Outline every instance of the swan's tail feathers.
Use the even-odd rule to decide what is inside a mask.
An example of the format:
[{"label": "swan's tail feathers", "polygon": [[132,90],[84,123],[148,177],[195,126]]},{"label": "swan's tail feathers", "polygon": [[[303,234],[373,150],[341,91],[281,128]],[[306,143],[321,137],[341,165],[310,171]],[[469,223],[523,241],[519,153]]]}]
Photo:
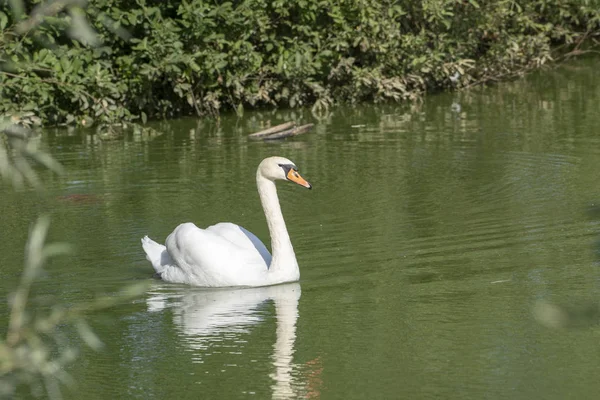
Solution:
[{"label": "swan's tail feathers", "polygon": [[167,251],[165,246],[155,242],[147,236],[141,239],[143,249],[145,251],[147,260],[151,263],[157,274],[161,275],[166,267],[173,264],[173,262],[170,256]]}]

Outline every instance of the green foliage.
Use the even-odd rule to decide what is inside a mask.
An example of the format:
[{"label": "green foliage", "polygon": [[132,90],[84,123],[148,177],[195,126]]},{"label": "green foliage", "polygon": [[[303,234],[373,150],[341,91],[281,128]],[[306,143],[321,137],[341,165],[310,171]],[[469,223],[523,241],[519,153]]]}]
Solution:
[{"label": "green foliage", "polygon": [[43,216],[32,227],[26,247],[24,269],[19,285],[11,297],[9,324],[5,340],[0,339],[0,398],[13,398],[19,386],[27,386],[35,397],[62,398],[60,384],[71,384],[73,379],[65,372],[65,366],[73,361],[77,355],[77,348],[70,344],[68,339],[61,334],[59,328],[69,324],[73,326],[83,341],[92,348],[99,349],[103,345],[83,317],[91,312],[112,307],[139,296],[147,290],[147,284],[132,285],[114,296],[98,297],[95,301],[66,308],[55,304],[47,314],[35,313],[35,317],[28,306],[35,280],[40,275],[47,260],[68,251],[69,245],[62,243],[45,244],[49,226],[49,218]]},{"label": "green foliage", "polygon": [[[88,325],[84,317],[92,312],[109,308],[141,295],[147,290],[147,283],[129,286],[116,295],[100,297],[90,302],[68,307],[53,305],[46,314],[30,308],[31,293],[36,279],[43,273],[44,265],[48,260],[69,250],[69,245],[61,243],[45,243],[49,227],[49,219],[43,216],[32,227],[25,250],[24,270],[19,284],[11,295],[3,294],[9,301],[9,319],[5,337],[0,339],[0,398],[13,398],[20,387],[27,387],[35,397],[61,398],[60,383],[72,383],[71,377],[64,371],[64,366],[73,361],[77,354],[77,348],[61,332],[67,325],[71,325],[86,344],[95,349],[101,347],[102,343]],[[38,189],[42,187],[38,175],[30,163],[34,162],[58,173],[62,172],[62,167],[49,155],[38,150],[35,145],[34,137],[30,130],[9,121],[0,121],[0,177],[14,185],[17,189],[28,183]]]},{"label": "green foliage", "polygon": [[[501,0],[496,2],[469,0],[434,0],[412,1],[373,0],[243,0],[220,2],[202,0],[166,1],[140,0],[133,1],[91,0],[84,12],[77,1],[54,1],[55,8],[38,9],[37,17],[25,18],[10,10],[6,2],[0,8],[0,114],[32,112],[46,124],[72,124],[109,123],[186,115],[216,114],[223,109],[234,109],[240,114],[245,107],[281,106],[286,107],[311,106],[317,112],[325,110],[335,102],[379,101],[412,99],[427,91],[491,80],[545,64],[555,58],[551,50],[558,44],[578,46],[581,40],[596,35],[600,27],[600,0]],[[40,4],[41,0],[33,0],[27,4]]]},{"label": "green foliage", "polygon": [[31,129],[26,128],[34,123],[32,120],[37,122],[33,113],[27,113],[18,118],[0,118],[0,178],[5,181],[10,183],[17,189],[21,189],[28,184],[38,189],[42,186],[33,165],[31,165],[32,160],[36,165],[40,165],[57,173],[62,173],[62,166],[46,153],[40,151],[37,147],[36,137]]},{"label": "green foliage", "polygon": [[[129,286],[116,295],[100,297],[90,302],[64,307],[54,304],[47,313],[32,309],[30,302],[35,281],[43,272],[44,266],[48,260],[69,250],[69,245],[58,243],[45,244],[50,222],[47,217],[42,217],[32,227],[25,250],[24,269],[20,282],[11,295],[3,294],[4,299],[8,299],[9,319],[5,337],[0,338],[0,398],[14,398],[20,386],[28,388],[34,396],[61,399],[60,383],[71,383],[70,377],[63,368],[77,356],[77,349],[63,333],[65,327],[70,325],[87,345],[98,349],[102,344],[85,321],[85,316],[94,311],[106,309],[143,294],[147,288],[147,283]],[[40,123],[33,113],[27,112],[17,116],[0,118],[0,178],[16,189],[21,189],[27,184],[36,189],[43,188],[38,172],[40,166],[61,174],[63,167],[48,154],[40,150],[37,145],[38,138],[29,127]]]}]

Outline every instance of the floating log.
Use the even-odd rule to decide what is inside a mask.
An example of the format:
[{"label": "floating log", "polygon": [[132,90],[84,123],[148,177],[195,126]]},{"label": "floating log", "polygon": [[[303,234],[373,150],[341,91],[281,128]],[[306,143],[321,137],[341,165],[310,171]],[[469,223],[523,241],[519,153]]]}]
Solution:
[{"label": "floating log", "polygon": [[311,130],[314,125],[311,123],[280,132],[272,134],[263,138],[264,140],[268,140],[279,139],[288,137],[295,136],[305,133]]},{"label": "floating log", "polygon": [[284,130],[287,130],[295,126],[295,122],[288,122],[283,124],[282,124],[263,130],[249,135],[250,138],[255,139],[263,138],[272,134],[277,133]]}]

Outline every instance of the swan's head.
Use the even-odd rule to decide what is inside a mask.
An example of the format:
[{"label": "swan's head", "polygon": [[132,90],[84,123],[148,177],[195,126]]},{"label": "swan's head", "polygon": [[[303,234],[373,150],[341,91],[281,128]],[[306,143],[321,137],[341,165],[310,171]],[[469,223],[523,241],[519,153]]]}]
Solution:
[{"label": "swan's head", "polygon": [[312,185],[303,178],[298,172],[296,165],[288,159],[275,156],[264,159],[259,165],[257,174],[272,181],[279,180],[284,180],[293,182],[309,189],[312,189]]}]

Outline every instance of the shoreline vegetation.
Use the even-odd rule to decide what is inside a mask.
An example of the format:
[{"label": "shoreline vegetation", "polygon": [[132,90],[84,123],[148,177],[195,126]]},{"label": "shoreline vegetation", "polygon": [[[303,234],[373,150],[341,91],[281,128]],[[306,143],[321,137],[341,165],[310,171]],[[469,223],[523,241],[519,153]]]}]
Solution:
[{"label": "shoreline vegetation", "polygon": [[117,123],[144,123],[148,120],[188,116],[217,116],[225,110],[242,114],[244,109],[310,107],[316,116],[326,114],[333,105],[366,102],[412,101],[430,92],[458,90],[514,77],[534,69],[597,50],[600,27],[600,0],[506,0],[495,2],[468,0],[435,0],[413,1],[256,0],[217,2],[201,0],[171,1],[55,0],[12,1],[0,3],[0,117],[27,127],[59,125],[111,125]]}]

